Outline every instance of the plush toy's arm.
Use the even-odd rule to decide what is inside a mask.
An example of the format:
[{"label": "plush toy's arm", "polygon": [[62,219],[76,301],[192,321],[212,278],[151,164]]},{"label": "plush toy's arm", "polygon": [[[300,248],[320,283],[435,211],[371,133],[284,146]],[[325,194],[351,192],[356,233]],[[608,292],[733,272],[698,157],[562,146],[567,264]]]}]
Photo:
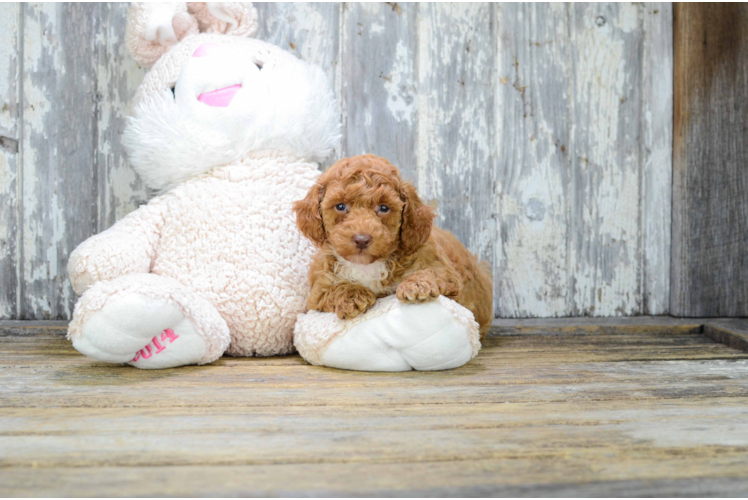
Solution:
[{"label": "plush toy's arm", "polygon": [[163,221],[163,204],[151,202],[131,213],[105,231],[91,237],[82,243],[71,253],[68,263],[68,274],[74,290],[79,295],[96,282],[113,279],[126,274],[137,273],[146,273],[150,271]]}]

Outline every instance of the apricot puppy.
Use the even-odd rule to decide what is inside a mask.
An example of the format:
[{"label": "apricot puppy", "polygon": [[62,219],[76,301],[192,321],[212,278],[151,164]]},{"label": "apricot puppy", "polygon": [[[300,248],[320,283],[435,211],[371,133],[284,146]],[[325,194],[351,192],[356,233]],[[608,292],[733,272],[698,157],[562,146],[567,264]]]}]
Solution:
[{"label": "apricot puppy", "polygon": [[493,319],[492,279],[486,265],[479,262],[450,232],[433,227],[434,210],[422,203],[413,185],[401,179],[398,169],[385,159],[372,155],[362,155],[340,160],[323,173],[304,198],[293,204],[299,230],[319,248],[309,271],[311,293],[307,304],[309,309],[336,313],[340,319],[352,318],[366,311],[379,298],[396,293],[399,301],[411,303],[431,301],[442,295],[456,301],[473,312],[483,338]]}]

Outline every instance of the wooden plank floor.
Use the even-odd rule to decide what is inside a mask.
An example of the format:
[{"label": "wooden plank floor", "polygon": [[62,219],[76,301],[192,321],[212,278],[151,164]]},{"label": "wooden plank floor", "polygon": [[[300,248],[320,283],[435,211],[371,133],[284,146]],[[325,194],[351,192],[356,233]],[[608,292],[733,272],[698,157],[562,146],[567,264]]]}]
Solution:
[{"label": "wooden plank floor", "polygon": [[75,352],[61,335],[65,327],[17,323],[0,329],[0,496],[152,496],[157,495],[266,496],[445,495],[474,496],[657,495],[746,496],[748,486],[748,353],[714,342],[696,322],[676,321],[663,325],[651,324],[612,325],[507,323],[496,327],[477,359],[457,371],[430,373],[358,373],[308,366],[298,356],[258,359],[223,358],[211,366],[148,371],[93,362]]}]

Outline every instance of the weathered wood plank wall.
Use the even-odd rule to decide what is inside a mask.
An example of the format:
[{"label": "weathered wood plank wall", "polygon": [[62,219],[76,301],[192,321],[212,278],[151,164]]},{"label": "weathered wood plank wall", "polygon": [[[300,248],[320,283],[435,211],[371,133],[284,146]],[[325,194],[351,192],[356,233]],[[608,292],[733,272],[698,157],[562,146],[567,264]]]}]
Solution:
[{"label": "weathered wood plank wall", "polygon": [[20,51],[19,46],[21,38],[20,31],[20,4],[4,3],[0,5],[0,318],[18,318],[17,298],[18,286],[17,272],[18,267],[18,226],[19,204],[18,195],[19,153],[20,149],[18,139],[21,135],[20,113],[19,82]]},{"label": "weathered wood plank wall", "polygon": [[[492,266],[495,278],[496,314],[505,317],[601,316],[667,313],[670,300],[670,245],[672,106],[672,6],[664,4],[257,4],[261,22],[259,36],[325,68],[337,91],[344,134],[336,155],[345,156],[367,152],[389,157],[418,187],[423,197],[439,207],[439,223],[452,231]],[[0,220],[0,318],[69,318],[75,299],[64,273],[68,253],[83,239],[106,228],[148,198],[146,191],[127,163],[120,141],[130,98],[144,73],[126,52],[123,41],[126,4],[3,4],[0,8],[0,137],[0,202],[4,205]]]},{"label": "weathered wood plank wall", "polygon": [[671,312],[683,316],[748,316],[748,5],[735,3],[713,4],[678,4],[675,18],[675,115],[673,221],[672,289]]},{"label": "weathered wood plank wall", "polygon": [[499,229],[495,257],[498,284],[497,305],[512,316],[600,315],[659,314],[667,311],[669,281],[671,93],[671,5],[649,4],[542,5],[513,4],[499,7],[497,143],[498,155],[496,198]]},{"label": "weathered wood plank wall", "polygon": [[69,318],[75,298],[66,276],[67,257],[79,242],[114,223],[146,199],[144,189],[124,157],[119,139],[123,129],[128,103],[144,73],[126,52],[123,42],[126,4],[3,4],[3,44],[0,50],[0,82],[8,82],[9,91],[0,93],[14,122],[9,127],[0,122],[0,134],[13,146],[4,148],[8,174],[0,176],[0,192],[8,193],[9,209],[3,211],[3,240],[2,265],[3,291],[0,295],[0,316],[23,318]]}]

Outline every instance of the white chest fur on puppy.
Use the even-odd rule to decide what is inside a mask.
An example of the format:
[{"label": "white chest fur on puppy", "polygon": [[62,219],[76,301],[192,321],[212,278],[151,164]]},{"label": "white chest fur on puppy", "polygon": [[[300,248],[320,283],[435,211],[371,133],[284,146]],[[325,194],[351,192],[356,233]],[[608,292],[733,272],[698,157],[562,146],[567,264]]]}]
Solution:
[{"label": "white chest fur on puppy", "polygon": [[390,294],[396,291],[396,285],[387,287],[382,285],[382,281],[386,279],[390,274],[385,261],[376,261],[370,264],[361,264],[353,263],[336,254],[335,255],[337,260],[334,270],[337,276],[348,281],[362,285],[377,294]]}]

